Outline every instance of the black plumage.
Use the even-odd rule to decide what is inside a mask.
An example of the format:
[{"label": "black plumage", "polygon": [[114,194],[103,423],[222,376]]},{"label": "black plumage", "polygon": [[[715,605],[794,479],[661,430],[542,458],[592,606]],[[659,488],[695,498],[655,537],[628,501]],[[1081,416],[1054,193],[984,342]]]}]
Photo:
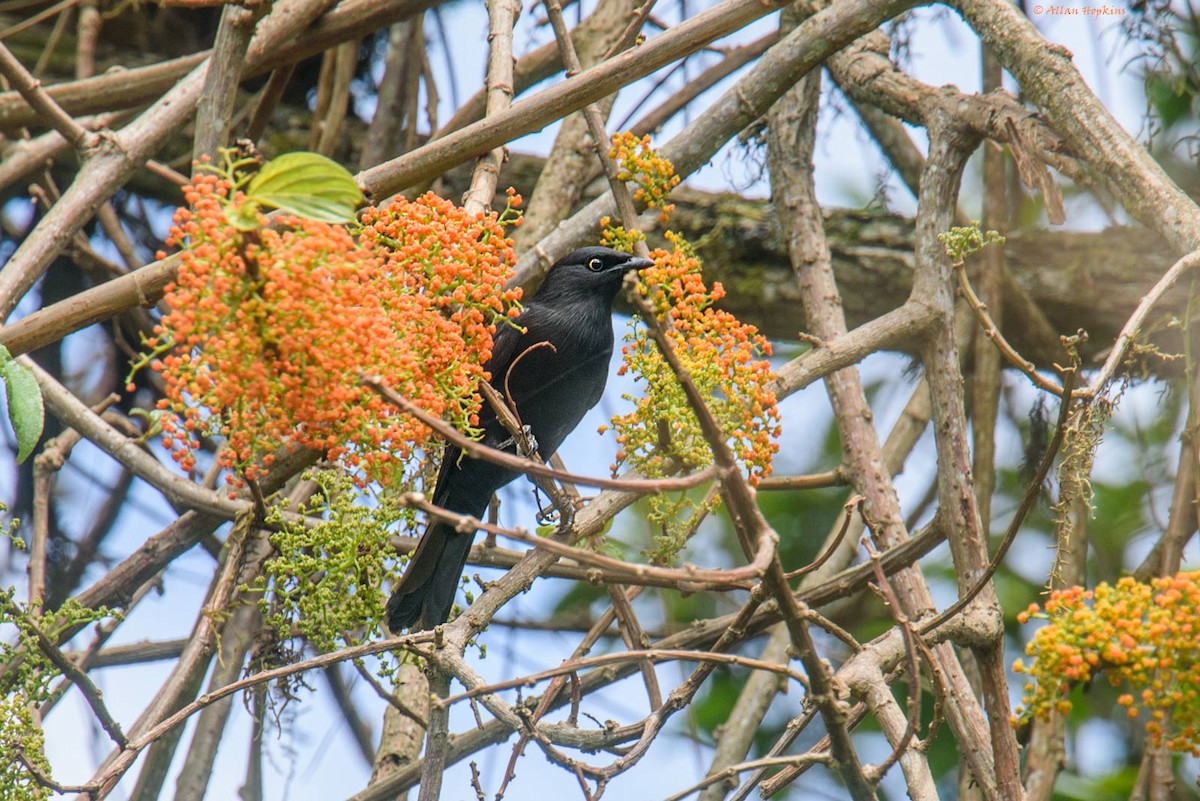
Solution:
[{"label": "black plumage", "polygon": [[[531,430],[541,458],[549,458],[603,394],[614,344],[610,307],[627,272],[649,266],[652,262],[600,246],[574,251],[555,264],[515,321],[521,329],[502,325],[495,335],[492,355],[488,363],[492,386],[505,398],[510,395],[519,419]],[[458,533],[449,523],[431,521],[387,605],[388,627],[392,631],[429,629],[447,620],[474,535]],[[520,474],[487,461],[461,457],[459,448],[449,445],[444,455],[432,500],[434,504],[460,514],[481,518],[493,494]],[[479,414],[484,444],[515,452],[511,436],[486,402]]]}]

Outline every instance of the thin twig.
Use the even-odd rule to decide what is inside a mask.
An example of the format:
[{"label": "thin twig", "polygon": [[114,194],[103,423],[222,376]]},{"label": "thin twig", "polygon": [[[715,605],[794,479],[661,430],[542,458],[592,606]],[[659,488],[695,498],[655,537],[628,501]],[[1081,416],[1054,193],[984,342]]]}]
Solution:
[{"label": "thin twig", "polygon": [[272,70],[254,105],[246,130],[245,136],[252,141],[257,142],[264,134],[274,112],[278,106],[291,79],[295,68],[295,64],[289,64]]},{"label": "thin twig", "polygon": [[821,568],[839,548],[846,535],[852,521],[852,509],[861,508],[863,497],[855,495],[844,504],[845,518],[837,534],[820,555],[810,564],[798,569],[784,574],[784,579],[791,580],[802,576]]},{"label": "thin twig", "polygon": [[47,407],[65,425],[74,428],[95,445],[160,491],[172,502],[183,506],[216,514],[229,520],[252,506],[244,501],[231,501],[224,494],[209,490],[174,473],[136,443],[115,429],[90,409],[56,379],[26,356],[20,356],[17,361],[33,371]]},{"label": "thin twig", "polygon": [[688,81],[682,89],[676,91],[660,105],[629,125],[629,117],[616,128],[620,130],[627,129],[639,136],[657,131],[668,121],[702,94],[733,73],[760,56],[778,41],[778,33],[773,31],[746,45],[731,48],[725,51],[722,59],[699,75]]},{"label": "thin twig", "polygon": [[445,705],[451,705],[460,701],[495,693],[507,689],[524,686],[558,676],[565,675],[588,668],[646,659],[656,663],[664,661],[694,661],[736,665],[775,673],[789,678],[807,689],[808,677],[786,666],[734,654],[684,650],[649,648],[606,654],[566,661],[558,666],[517,678],[475,687],[439,702]]},{"label": "thin twig", "polygon": [[609,95],[615,90],[676,60],[774,10],[781,4],[781,0],[723,0],[637,47],[606,60],[581,73],[574,79],[554,85],[485,120],[469,124],[398,158],[358,174],[360,185],[374,188],[377,194],[385,195],[439,174],[460,162],[463,156],[492,149],[522,135],[543,128],[551,115],[555,119]]},{"label": "thin twig", "polygon": [[[817,713],[816,707],[808,704],[803,711],[791,719],[784,727],[784,731],[763,757],[769,758],[781,756],[816,717]],[[729,797],[729,801],[744,801],[766,774],[768,769],[765,767],[755,768],[754,775],[747,778],[733,795]]]},{"label": "thin twig", "polygon": [[557,471],[540,462],[519,457],[472,440],[403,397],[377,377],[363,376],[362,383],[408,414],[413,416],[471,457],[484,460],[524,473],[582,485],[646,494],[691,488],[714,478],[718,472],[710,468],[684,478],[644,479],[628,480],[591,477]]},{"label": "thin twig", "polygon": [[[491,0],[487,4],[489,24],[488,42],[489,46],[488,66],[486,76],[486,99],[485,120],[510,109],[515,91],[513,73],[513,28],[521,12],[521,0]],[[463,199],[463,207],[470,213],[479,213],[489,208],[496,189],[500,169],[505,157],[505,149],[503,145],[491,149],[476,161],[470,186]],[[414,132],[416,127],[415,114],[410,118]]]},{"label": "thin twig", "polygon": [[[766,522],[756,502],[753,490],[737,469],[736,461],[717,421],[680,360],[664,328],[647,299],[638,292],[630,292],[631,299],[642,315],[652,337],[683,391],[690,407],[697,417],[704,437],[722,474],[725,501],[743,549],[749,556],[770,541],[773,551],[779,537]],[[819,658],[806,623],[806,608],[796,600],[786,583],[776,553],[764,578],[764,585],[779,604],[794,645],[807,672],[812,694],[820,710],[830,736],[835,764],[855,801],[865,801],[874,797],[874,791],[863,771],[847,727],[844,706],[832,689],[832,673],[828,664]]]},{"label": "thin twig", "polygon": [[[645,648],[648,643],[623,587],[610,586],[608,590],[620,634],[628,648]],[[649,700],[651,712],[662,706],[662,693],[651,659],[642,660],[641,671]]]},{"label": "thin twig", "polygon": [[74,146],[85,152],[94,147],[99,141],[98,135],[90,131],[73,118],[42,89],[41,82],[28,71],[4,44],[0,41],[0,73],[39,115]]},{"label": "thin twig", "polygon": [[61,795],[82,794],[94,799],[98,796],[98,788],[91,783],[82,785],[63,785],[44,773],[41,768],[28,759],[22,747],[18,745],[14,750],[13,756],[34,779],[37,783]]},{"label": "thin twig", "polygon": [[908,680],[907,709],[907,724],[903,734],[887,758],[873,769],[872,776],[876,782],[881,781],[888,771],[909,747],[917,733],[920,719],[921,703],[921,677],[917,649],[920,638],[913,630],[912,623],[905,613],[878,560],[879,555],[872,545],[870,539],[865,537],[864,542],[873,568],[878,589],[900,630],[904,642]]},{"label": "thin twig", "polygon": [[756,489],[762,491],[813,489],[843,486],[847,484],[846,472],[842,466],[830,471],[806,475],[786,476],[768,476],[759,480]]},{"label": "thin twig", "polygon": [[382,684],[358,659],[353,663],[356,670],[380,698],[396,709],[400,714],[408,718],[415,723],[422,729],[428,729],[428,721],[416,710],[403,703],[401,699],[394,693],[388,692]]},{"label": "thin twig", "polygon": [[[509,433],[519,455],[533,460],[538,455],[535,442],[522,422],[514,397],[509,386],[509,379],[517,363],[528,353],[543,346],[555,349],[550,342],[542,342],[529,347],[516,357],[505,373],[504,382],[505,398],[501,396],[487,381],[479,381],[479,390],[494,411],[498,420]],[[559,531],[567,530],[572,525],[575,508],[574,498],[550,479],[538,476],[530,476],[536,487],[546,493],[559,515]]]},{"label": "thin twig", "polygon": [[[760,782],[759,791],[761,797],[768,798],[777,794],[779,790],[795,781],[810,769],[815,763],[807,763],[787,767],[770,777]],[[849,709],[846,715],[848,728],[853,730],[865,719],[868,709],[867,704],[859,703]],[[829,750],[830,744],[830,737],[826,735],[816,742],[809,753]]]},{"label": "thin twig", "polygon": [[428,654],[417,646],[433,640],[432,631],[363,644],[317,656],[277,668],[263,671],[203,694],[129,742],[113,762],[96,776],[89,786],[110,787],[125,773],[142,750],[204,708],[239,691],[340,662],[397,649],[404,650],[421,655]]},{"label": "thin twig", "polygon": [[126,748],[127,739],[120,725],[108,710],[102,698],[102,693],[85,672],[81,670],[75,662],[65,655],[59,647],[45,634],[33,618],[26,616],[18,625],[34,635],[40,649],[54,664],[80,691],[91,709],[97,720],[113,742],[120,748]]},{"label": "thin twig", "polygon": [[[985,304],[974,291],[971,285],[963,262],[957,261],[952,266],[957,276],[962,294],[976,314],[983,332],[994,344],[1007,361],[1027,376],[1035,386],[1059,398],[1063,398],[1063,388],[1056,382],[1042,375],[1033,363],[1024,357],[1007,341],[992,318]],[[1080,390],[1081,395],[1088,390]]]},{"label": "thin twig", "polygon": [[681,591],[688,592],[719,590],[748,589],[763,573],[771,552],[760,553],[756,561],[738,568],[699,568],[689,565],[683,568],[668,568],[629,562],[582,549],[552,538],[537,536],[519,528],[505,528],[439,507],[429,502],[422,493],[404,493],[397,497],[399,504],[418,509],[452,524],[460,531],[474,531],[480,529],[503,536],[598,569],[604,570],[610,578],[627,579],[633,584],[652,579],[659,583],[670,583]]},{"label": "thin twig", "polygon": [[827,752],[817,752],[815,749],[805,754],[792,756],[774,756],[745,761],[724,768],[680,792],[667,797],[664,801],[680,801],[690,795],[712,784],[733,779],[740,772],[786,766],[788,767],[809,766],[816,764],[831,766],[833,757]]},{"label": "thin twig", "polygon": [[1144,296],[1118,335],[1113,348],[1101,369],[1086,389],[1085,394],[1090,399],[1097,398],[1107,390],[1107,386],[1123,363],[1132,344],[1139,335],[1149,313],[1153,308],[1183,275],[1200,264],[1200,250],[1194,250],[1176,261],[1155,285]]},{"label": "thin twig", "polygon": [[[577,720],[577,706],[574,702],[578,695],[578,674],[571,673],[566,676],[555,677],[540,699],[530,719],[531,724],[536,725],[549,710],[569,678],[571,680],[573,708],[567,720],[574,725]],[[586,655],[609,627],[615,619],[615,613],[610,606],[591,627],[574,649],[570,659],[577,659]],[[511,780],[515,778],[516,762],[521,756],[532,735],[528,730],[522,730],[518,740],[511,753],[504,777],[496,794],[497,800],[502,798]],[[634,588],[633,592],[637,592],[641,588]]]},{"label": "thin twig", "polygon": [[1063,370],[1064,379],[1063,396],[1053,437],[1024,493],[1015,513],[997,550],[977,581],[952,604],[941,613],[920,625],[919,632],[925,636],[952,618],[965,607],[989,584],[1019,532],[1025,518],[1042,492],[1043,484],[1062,443],[1072,406],[1065,398],[1071,398],[1078,367]]}]

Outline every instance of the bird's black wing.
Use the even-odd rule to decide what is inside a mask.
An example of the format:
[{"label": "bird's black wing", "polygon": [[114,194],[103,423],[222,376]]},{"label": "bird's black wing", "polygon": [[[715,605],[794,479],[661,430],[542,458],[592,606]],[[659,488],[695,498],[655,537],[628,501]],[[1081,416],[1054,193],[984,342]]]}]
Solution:
[{"label": "bird's black wing", "polygon": [[[531,303],[518,320],[526,329],[514,338],[506,337],[489,365],[492,386],[513,406],[518,419],[532,427],[541,457],[551,456],[588,410],[595,406],[603,393],[613,346],[611,318],[607,313],[597,319]],[[506,441],[510,436],[498,424],[493,423],[497,441]],[[480,423],[495,420],[493,411],[485,404]]]},{"label": "bird's black wing", "polygon": [[[448,616],[473,536],[459,532],[449,523],[433,520],[426,529],[387,605],[389,629],[396,632],[420,622],[422,628],[440,624]],[[435,505],[462,514],[481,517],[494,492],[515,475],[491,463],[464,457],[459,447],[448,443],[443,454],[432,499]],[[503,322],[494,335],[492,354],[487,364],[493,385],[502,393],[504,377],[513,360],[525,348],[520,343],[529,336],[527,331]],[[484,431],[483,442],[493,447],[498,446],[509,436],[486,400],[479,411],[479,427]]]},{"label": "bird's black wing", "polygon": [[[598,399],[603,390],[612,349],[611,319],[605,305],[598,306],[603,315],[569,314],[531,302],[516,321],[523,329],[506,326],[497,331],[488,367],[491,385],[504,397],[510,393],[520,419],[532,427],[542,457],[550,456]],[[388,603],[388,627],[394,632],[415,625],[430,628],[447,619],[473,538],[442,521],[431,522]],[[459,447],[447,446],[433,498],[436,505],[477,519],[483,515],[494,492],[520,474],[491,462],[462,457]],[[484,443],[497,448],[511,439],[488,403],[484,403],[478,416]],[[545,342],[554,342],[555,348],[538,347]]]}]

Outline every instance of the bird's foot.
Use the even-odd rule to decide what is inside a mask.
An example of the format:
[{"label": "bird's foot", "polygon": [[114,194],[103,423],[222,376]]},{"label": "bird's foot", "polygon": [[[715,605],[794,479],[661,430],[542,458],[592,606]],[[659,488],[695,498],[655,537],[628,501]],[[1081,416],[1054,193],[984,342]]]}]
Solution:
[{"label": "bird's foot", "polygon": [[573,504],[568,503],[562,513],[558,527],[555,533],[556,537],[572,529],[574,524],[575,514],[575,508]]},{"label": "bird's foot", "polygon": [[554,537],[571,529],[574,523],[575,515],[575,506],[568,501],[560,505],[555,505],[539,508],[536,518],[539,525],[555,525]]},{"label": "bird's foot", "polygon": [[529,425],[522,425],[522,437],[510,437],[497,445],[497,449],[504,450],[515,445],[515,450],[517,454],[524,458],[533,458],[538,450],[538,443]]},{"label": "bird's foot", "polygon": [[518,443],[518,453],[525,458],[534,458],[538,451],[538,442],[529,425],[522,425],[523,441]]}]

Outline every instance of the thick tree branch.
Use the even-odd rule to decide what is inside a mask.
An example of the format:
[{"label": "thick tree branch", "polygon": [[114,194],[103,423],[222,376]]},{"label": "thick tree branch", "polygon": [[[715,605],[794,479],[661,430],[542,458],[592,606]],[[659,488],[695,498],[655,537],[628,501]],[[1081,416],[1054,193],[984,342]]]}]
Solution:
[{"label": "thick tree branch", "polygon": [[957,9],[1004,66],[1017,79],[1026,98],[1043,110],[1049,121],[1075,154],[1087,159],[1110,192],[1134,218],[1161,235],[1182,254],[1200,248],[1200,207],[1176,186],[1147,150],[1122,128],[1088,86],[1071,61],[1073,55],[1064,47],[1045,41],[1034,26],[1014,5],[986,0],[951,0],[948,4]]}]

